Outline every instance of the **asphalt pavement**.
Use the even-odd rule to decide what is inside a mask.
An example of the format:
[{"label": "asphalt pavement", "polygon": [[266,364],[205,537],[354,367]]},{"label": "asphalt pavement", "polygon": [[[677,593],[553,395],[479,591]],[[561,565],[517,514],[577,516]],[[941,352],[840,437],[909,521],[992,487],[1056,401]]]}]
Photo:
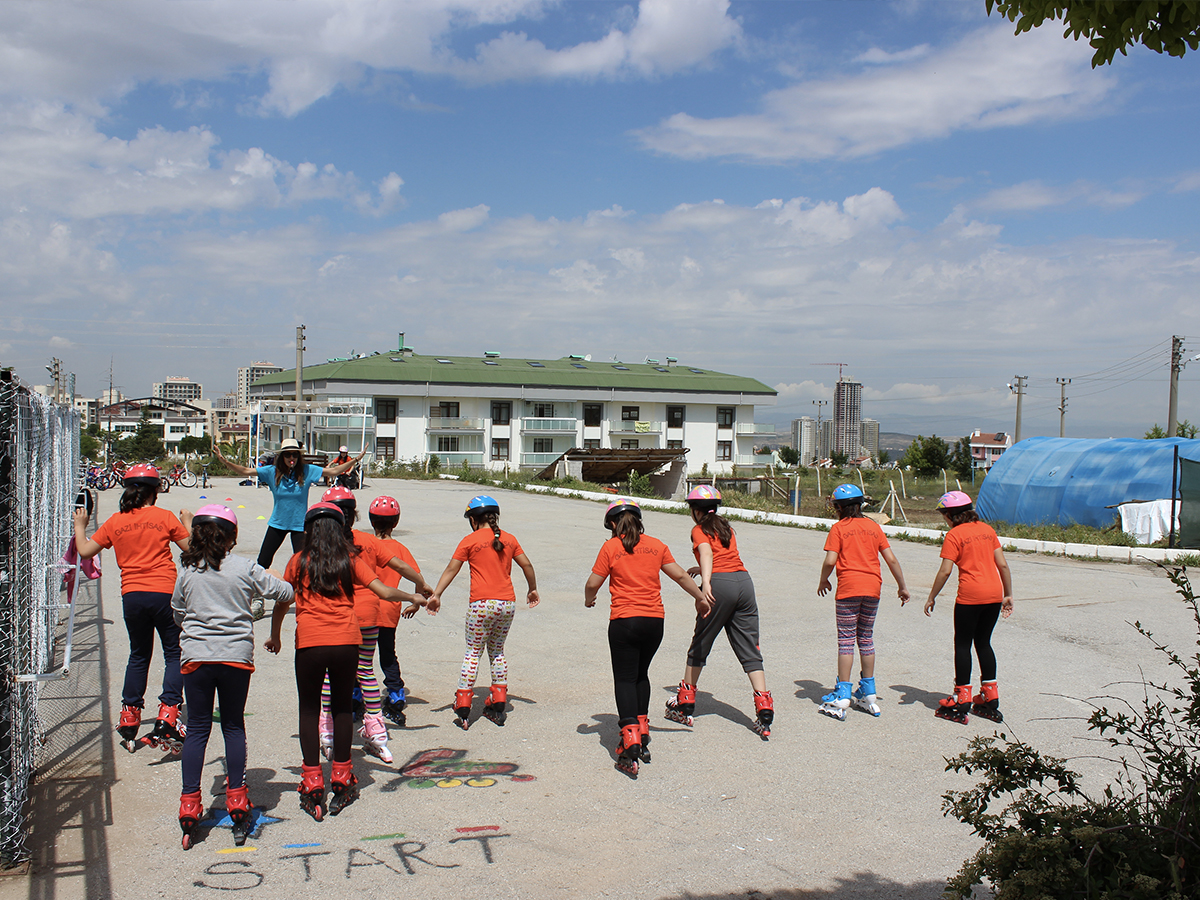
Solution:
[{"label": "asphalt pavement", "polygon": [[[762,648],[777,715],[769,741],[754,734],[751,687],[727,644],[719,640],[701,679],[694,728],[665,720],[662,706],[682,674],[694,618],[690,599],[667,581],[665,637],[652,670],[652,759],[633,780],[613,768],[617,729],[606,635],[607,585],[595,609],[583,608],[582,588],[605,534],[599,503],[496,490],[503,527],[517,536],[536,569],[542,604],[532,611],[520,605],[507,645],[511,712],[503,728],[480,718],[464,733],[450,709],[461,661],[468,580],[465,571],[446,593],[442,613],[402,621],[396,640],[409,691],[408,728],[391,728],[392,766],[353,751],[362,797],[339,816],[317,824],[300,811],[296,792],[300,764],[290,616],[279,657],[264,652],[270,617],[257,623],[259,647],[247,708],[250,795],[260,814],[259,830],[239,849],[223,817],[224,745],[214,728],[203,781],[205,804],[217,810],[189,852],[179,846],[179,759],[148,748],[127,754],[114,735],[127,650],[115,559],[103,553],[104,577],[80,596],[71,680],[46,687],[41,712],[48,740],[32,798],[30,871],[0,877],[0,899],[242,897],[268,900],[352,892],[358,897],[708,898],[933,898],[978,844],[966,827],[941,813],[942,794],[971,782],[945,771],[945,759],[963,751],[970,736],[1000,730],[1073,760],[1094,788],[1113,778],[1115,767],[1086,733],[1087,697],[1139,695],[1140,674],[1161,675],[1163,661],[1128,623],[1138,619],[1160,638],[1186,648],[1197,635],[1170,582],[1154,567],[1010,553],[1017,610],[996,629],[1003,726],[975,717],[965,726],[934,719],[933,709],[951,687],[952,580],[931,619],[921,609],[939,562],[937,546],[895,543],[914,599],[902,610],[887,573],[876,631],[880,718],[852,710],[843,723],[817,713],[820,696],[832,689],[836,651],[833,599],[816,597],[824,533],[778,526],[736,522],[739,549],[755,581],[762,622]],[[400,499],[403,512],[398,533],[433,583],[468,527],[461,513],[478,484],[377,480],[358,492],[360,508],[384,492]],[[238,553],[256,557],[271,505],[270,492],[220,478],[211,490],[174,489],[159,504],[174,510],[218,501],[235,508],[241,524]],[[682,563],[691,564],[687,517],[648,511],[647,532],[665,541]],[[156,657],[146,703],[148,731],[162,666]],[[101,520],[116,511],[117,491],[100,495]],[[489,681],[485,663],[476,690],[476,717]]]}]

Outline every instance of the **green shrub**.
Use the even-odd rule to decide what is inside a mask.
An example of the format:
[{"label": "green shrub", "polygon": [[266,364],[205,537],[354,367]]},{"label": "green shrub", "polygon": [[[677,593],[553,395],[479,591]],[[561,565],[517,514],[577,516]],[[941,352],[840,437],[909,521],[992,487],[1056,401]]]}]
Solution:
[{"label": "green shrub", "polygon": [[[1064,763],[1004,734],[971,739],[968,751],[947,761],[947,770],[984,777],[977,787],[944,795],[943,812],[970,826],[985,844],[948,882],[944,897],[966,900],[986,879],[998,900],[1035,900],[1076,897],[1091,900],[1194,900],[1200,896],[1200,655],[1179,656],[1136,621],[1132,626],[1165,656],[1183,686],[1142,680],[1143,696],[1138,705],[1112,697],[1116,710],[1094,705],[1087,728],[1120,752],[1118,775],[1098,796],[1088,796],[1079,785],[1079,776]],[[1184,569],[1163,567],[1190,611],[1200,635],[1200,608]]]},{"label": "green shrub", "polygon": [[633,496],[650,497],[656,497],[657,493],[652,486],[649,476],[630,470],[627,482],[628,493]]}]

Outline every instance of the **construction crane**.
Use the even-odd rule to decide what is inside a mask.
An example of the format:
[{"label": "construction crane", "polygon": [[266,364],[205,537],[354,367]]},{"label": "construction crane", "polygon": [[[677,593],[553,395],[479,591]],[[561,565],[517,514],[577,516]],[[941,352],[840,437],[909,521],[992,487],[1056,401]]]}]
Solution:
[{"label": "construction crane", "polygon": [[840,383],[843,379],[842,375],[842,371],[843,367],[850,365],[849,364],[837,362],[838,363],[825,363],[813,364],[811,365],[830,366],[837,366],[839,369],[839,376],[838,380]]}]

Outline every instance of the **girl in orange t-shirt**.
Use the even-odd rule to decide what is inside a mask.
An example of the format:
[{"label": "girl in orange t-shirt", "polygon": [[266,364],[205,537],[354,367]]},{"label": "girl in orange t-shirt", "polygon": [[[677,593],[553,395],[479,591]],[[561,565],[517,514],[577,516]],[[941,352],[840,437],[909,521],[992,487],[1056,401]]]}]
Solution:
[{"label": "girl in orange t-shirt", "polygon": [[[399,608],[387,603],[379,609],[378,647],[379,663],[383,676],[385,694],[382,698],[381,710],[384,717],[398,726],[406,726],[406,690],[395,648],[396,632],[400,616]],[[400,518],[400,506],[395,498],[384,495],[373,499],[369,508],[369,519],[376,538],[386,553],[405,563],[420,575],[419,565],[406,546],[391,536]],[[380,564],[376,569],[382,581],[389,586],[397,586],[401,577],[400,572]]]},{"label": "girl in orange t-shirt", "polygon": [[[302,809],[320,821],[326,809],[323,771],[320,760],[319,722],[323,681],[328,677],[333,725],[331,780],[333,796],[327,807],[332,816],[358,797],[351,755],[353,717],[352,702],[361,633],[354,609],[354,587],[366,587],[384,601],[410,603],[409,616],[425,603],[424,599],[384,585],[373,567],[351,553],[344,535],[345,515],[336,504],[320,502],[306,512],[303,550],[291,557],[284,576],[294,589],[296,610],[296,637],[295,674],[298,693],[300,746],[303,758],[300,797]],[[264,647],[276,655],[281,649],[281,628],[291,603],[275,602],[270,637]]]},{"label": "girl in orange t-shirt", "polygon": [[[190,513],[182,513],[184,521],[155,505],[161,482],[157,467],[139,463],[126,470],[118,511],[96,530],[90,540],[85,536],[89,515],[85,509],[76,510],[74,522],[76,548],[80,559],[94,558],[103,548],[113,548],[120,569],[123,615],[129,638],[130,648],[122,692],[122,708],[117,730],[123,746],[132,753],[142,743],[178,754],[187,728],[180,719],[183,683],[180,667],[180,630],[174,619],[170,601],[178,573],[169,546],[174,543],[185,551],[189,545]],[[137,741],[156,631],[162,648],[165,667],[154,731]]]},{"label": "girl in orange t-shirt", "polygon": [[[846,710],[851,706],[877,716],[882,714],[877,701],[874,675],[875,655],[873,628],[881,596],[882,581],[879,557],[883,558],[896,582],[902,607],[910,598],[902,570],[880,526],[873,520],[862,515],[863,491],[853,484],[843,484],[834,489],[833,502],[840,518],[831,528],[824,546],[826,553],[821,572],[817,595],[824,596],[831,590],[830,576],[836,569],[837,583],[835,602],[838,641],[837,684],[834,691],[822,697],[820,712],[840,720],[845,720]],[[857,643],[861,666],[859,687],[852,692],[851,672]]]},{"label": "girl in orange t-shirt", "polygon": [[635,778],[639,760],[649,762],[648,712],[651,689],[648,670],[663,637],[664,609],[661,596],[660,571],[672,579],[694,599],[698,616],[708,616],[712,605],[662,542],[644,534],[640,505],[636,499],[618,496],[607,508],[603,522],[613,536],[602,546],[584,589],[585,607],[592,608],[604,580],[609,579],[611,606],[608,633],[620,738],[616,748],[616,768]]},{"label": "girl in orange t-shirt", "polygon": [[[998,700],[996,656],[990,644],[992,632],[1000,616],[1009,617],[1013,610],[1011,574],[995,531],[979,520],[969,496],[962,491],[950,491],[940,498],[938,508],[950,529],[943,541],[940,565],[923,611],[928,617],[933,613],[936,597],[947,581],[955,565],[959,566],[959,581],[954,613],[955,680],[954,694],[939,701],[936,717],[967,724],[969,711],[995,722],[1002,721]],[[971,697],[972,645],[980,659],[981,693]]]},{"label": "girl in orange t-shirt", "polygon": [[698,616],[684,674],[676,694],[667,700],[666,719],[692,726],[697,682],[716,638],[723,629],[752,686],[756,718],[752,728],[765,739],[769,737],[773,716],[773,699],[767,689],[759,636],[759,616],[753,583],[738,553],[736,537],[727,519],[718,513],[722,496],[714,486],[700,485],[690,492],[687,498],[694,526],[691,532],[693,552],[699,565],[687,571],[690,576],[700,575],[702,592],[712,605],[712,614],[706,617]]},{"label": "girl in orange t-shirt", "polygon": [[491,496],[479,495],[469,501],[464,513],[473,532],[461,541],[440,578],[428,605],[428,611],[435,614],[440,607],[442,594],[467,562],[470,570],[470,594],[465,626],[466,650],[454,701],[455,721],[464,731],[469,728],[474,685],[481,656],[486,647],[491,664],[491,688],[482,713],[497,725],[504,725],[506,718],[508,668],[504,644],[515,614],[515,594],[511,577],[512,562],[516,562],[525,575],[528,587],[526,598],[529,609],[538,606],[539,600],[534,569],[515,537],[498,527],[499,503]]},{"label": "girl in orange t-shirt", "polygon": [[[361,696],[363,704],[362,725],[359,730],[364,750],[389,765],[394,761],[387,744],[389,738],[382,714],[380,690],[374,667],[374,656],[379,634],[380,601],[367,587],[356,586],[354,593],[354,611],[359,624],[361,639],[359,646],[356,697]],[[342,486],[335,486],[325,491],[321,501],[336,504],[345,516],[344,534],[352,556],[359,558],[378,572],[383,567],[412,581],[417,591],[426,596],[433,594],[418,572],[389,552],[374,535],[351,529],[357,518],[356,499],[350,490]],[[327,679],[322,692],[322,711],[319,728],[323,752],[328,756],[333,744],[333,730],[329,696],[329,684]],[[416,608],[400,613],[398,605],[388,604],[399,615],[415,613]]]}]

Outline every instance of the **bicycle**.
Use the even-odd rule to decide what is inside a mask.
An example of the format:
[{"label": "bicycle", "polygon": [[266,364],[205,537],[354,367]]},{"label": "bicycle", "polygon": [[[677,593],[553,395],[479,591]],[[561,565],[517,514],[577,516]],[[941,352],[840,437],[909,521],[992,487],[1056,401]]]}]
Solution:
[{"label": "bicycle", "polygon": [[199,484],[200,488],[207,489],[211,487],[211,484],[209,480],[208,471],[210,462],[202,463],[202,473]]},{"label": "bicycle", "polygon": [[196,487],[197,483],[197,475],[184,465],[176,463],[169,472],[164,475],[162,479],[164,493],[172,486],[180,486],[188,488]]}]

